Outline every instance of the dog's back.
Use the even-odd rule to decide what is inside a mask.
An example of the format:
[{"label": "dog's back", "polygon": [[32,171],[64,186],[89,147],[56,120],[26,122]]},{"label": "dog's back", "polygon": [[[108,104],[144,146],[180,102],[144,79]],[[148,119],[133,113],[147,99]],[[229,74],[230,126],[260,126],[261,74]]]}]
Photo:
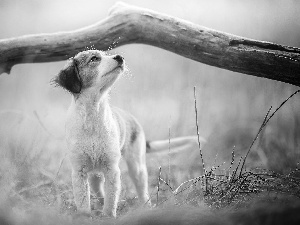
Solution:
[{"label": "dog's back", "polygon": [[[122,153],[122,155],[126,155],[128,150],[130,152],[130,148],[137,140],[142,138],[141,142],[145,140],[144,133],[142,127],[135,118],[129,113],[121,109],[116,107],[112,107],[113,116],[118,126],[120,137],[120,145]],[[145,141],[145,145],[146,147],[146,143]]]}]

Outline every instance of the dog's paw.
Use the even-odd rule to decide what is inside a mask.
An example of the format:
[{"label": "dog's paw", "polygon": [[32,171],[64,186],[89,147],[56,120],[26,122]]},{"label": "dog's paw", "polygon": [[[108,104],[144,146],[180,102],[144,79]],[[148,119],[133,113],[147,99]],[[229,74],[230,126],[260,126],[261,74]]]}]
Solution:
[{"label": "dog's paw", "polygon": [[103,216],[101,217],[106,218],[104,217],[111,218],[116,218],[116,210],[110,209],[106,209],[104,208],[103,212]]},{"label": "dog's paw", "polygon": [[92,210],[91,214],[92,218],[102,218],[104,216],[102,210]]},{"label": "dog's paw", "polygon": [[96,198],[94,199],[93,200],[92,205],[91,209],[92,207],[92,212],[93,210],[100,211],[98,210],[102,211],[103,210],[104,202],[104,198]]}]

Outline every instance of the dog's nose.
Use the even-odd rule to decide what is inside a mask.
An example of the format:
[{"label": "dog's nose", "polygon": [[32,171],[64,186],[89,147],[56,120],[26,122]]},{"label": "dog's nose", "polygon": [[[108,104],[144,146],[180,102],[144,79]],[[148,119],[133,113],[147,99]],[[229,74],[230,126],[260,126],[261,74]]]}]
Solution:
[{"label": "dog's nose", "polygon": [[124,60],[122,56],[118,55],[117,55],[112,58],[115,60],[120,64],[122,64]]}]

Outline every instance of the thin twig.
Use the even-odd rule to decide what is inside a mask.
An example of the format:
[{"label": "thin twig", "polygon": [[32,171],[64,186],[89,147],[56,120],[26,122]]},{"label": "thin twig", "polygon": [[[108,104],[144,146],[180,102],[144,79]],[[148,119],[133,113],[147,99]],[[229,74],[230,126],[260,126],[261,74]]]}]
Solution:
[{"label": "thin twig", "polygon": [[269,122],[269,121],[281,107],[289,100],[295,95],[300,92],[300,90],[298,90],[296,91],[285,100],[279,105],[280,106],[276,108],[276,109],[270,116],[267,120],[264,126]]},{"label": "thin twig", "polygon": [[168,183],[170,186],[170,181],[171,171],[170,160],[171,162],[170,157],[171,157],[170,152],[170,144],[171,140],[170,142],[171,129],[169,125],[169,138],[168,149],[169,147],[168,152]]},{"label": "thin twig", "polygon": [[269,109],[259,130],[256,136],[252,142],[247,152],[245,157],[244,158],[242,166],[240,172],[239,177],[241,176],[246,160],[250,151],[253,146],[259,135],[263,129],[268,123],[270,120],[283,105],[295,95],[300,92],[300,90],[297,90],[279,105],[271,115],[269,117],[269,114],[272,108],[272,105]]},{"label": "thin twig", "polygon": [[216,155],[214,159],[214,164],[212,165],[216,165],[217,163],[218,153],[216,153]]},{"label": "thin twig", "polygon": [[51,186],[51,192],[55,192],[54,194],[58,196],[59,196],[57,192],[57,188],[56,181],[58,177],[59,173],[65,159],[68,154],[67,152],[61,161],[55,177],[54,176],[53,182]]},{"label": "thin twig", "polygon": [[[192,186],[194,185],[204,177],[204,175],[197,177],[184,182],[178,187],[177,186],[176,190],[173,191],[173,196],[176,196],[184,191],[188,189]],[[193,181],[193,183],[188,186],[187,187],[183,189],[178,192],[178,189],[183,185],[186,183],[192,182],[190,181]],[[171,198],[169,197],[167,198],[158,204],[160,205],[169,200]]]},{"label": "thin twig", "polygon": [[[173,193],[176,195],[185,190],[186,189],[184,189],[179,192],[177,191],[185,184],[191,182],[193,182],[193,185],[195,181],[197,182],[202,178],[205,176],[203,175],[195,178],[193,178],[189,180],[185,181],[178,186],[174,191]],[[189,185],[188,187],[190,187]]]},{"label": "thin twig", "polygon": [[55,179],[54,177],[54,182],[55,182],[57,178],[61,168],[65,159],[68,154],[67,152],[61,161],[60,164],[60,165],[56,174]]},{"label": "thin twig", "polygon": [[159,170],[158,184],[157,187],[157,204],[158,206],[159,194],[160,187],[161,173],[161,167],[160,165]]},{"label": "thin twig", "polygon": [[230,185],[232,183],[236,175],[241,162],[243,159],[243,157],[241,157],[239,161],[238,165],[237,165],[235,170],[229,183]]},{"label": "thin twig", "polygon": [[219,166],[213,166],[208,173],[206,170],[206,176],[211,175],[213,171],[214,172],[217,168],[218,169],[223,166],[226,162],[222,162],[224,163],[217,165]]},{"label": "thin twig", "polygon": [[196,123],[198,143],[200,155],[202,162],[202,164],[204,175],[206,171],[205,170],[205,166],[202,152],[201,148],[200,137],[199,133],[198,118],[197,102],[196,97],[197,97],[196,94],[196,88],[194,85],[194,97],[195,109]]},{"label": "thin twig", "polygon": [[228,169],[229,171],[231,169],[235,160],[235,146],[234,144],[232,152],[232,156],[230,165]]},{"label": "thin twig", "polygon": [[[195,184],[202,179],[207,177],[210,174],[221,166],[222,166],[222,164],[217,167],[212,168],[209,172],[208,174],[205,174],[201,176],[194,178],[193,178],[182,183],[172,192],[176,195],[187,189],[193,185]],[[187,183],[189,183],[190,182],[194,182],[191,185],[184,189],[179,192],[177,191],[181,188],[180,187]]]},{"label": "thin twig", "polygon": [[241,177],[246,160],[250,152],[250,151],[252,148],[257,139],[258,139],[259,135],[267,123],[266,122],[269,114],[272,108],[272,106],[271,106],[268,111],[264,118],[264,119],[258,131],[249,148],[246,154],[246,156],[245,156],[240,170],[239,177]]},{"label": "thin twig", "polygon": [[163,183],[167,185],[167,186],[173,194],[173,189],[168,182],[161,178],[160,179]]}]

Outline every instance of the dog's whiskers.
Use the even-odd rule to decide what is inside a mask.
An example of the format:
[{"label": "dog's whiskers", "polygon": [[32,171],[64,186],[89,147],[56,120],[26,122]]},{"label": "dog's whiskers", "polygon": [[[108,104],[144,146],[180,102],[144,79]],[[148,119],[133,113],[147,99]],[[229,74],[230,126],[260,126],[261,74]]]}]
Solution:
[{"label": "dog's whiskers", "polygon": [[129,78],[129,79],[133,77],[133,75],[130,69],[126,63],[124,65],[124,72],[123,73],[124,77]]}]

